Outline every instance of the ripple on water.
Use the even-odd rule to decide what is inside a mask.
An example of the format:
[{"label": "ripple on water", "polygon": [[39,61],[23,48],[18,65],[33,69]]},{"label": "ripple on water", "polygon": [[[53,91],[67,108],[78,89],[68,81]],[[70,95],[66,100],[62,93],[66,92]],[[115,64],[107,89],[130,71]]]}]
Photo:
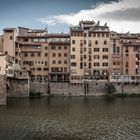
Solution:
[{"label": "ripple on water", "polygon": [[[0,110],[0,140],[60,140],[140,140],[140,113],[139,109],[140,105],[139,99],[138,101],[132,100],[124,100],[122,105],[122,101],[117,101],[113,104],[106,103],[106,101],[104,105],[104,100],[100,100],[98,99],[94,100],[90,99],[84,104],[83,100],[79,99],[75,100],[76,99],[71,98],[64,100],[59,99],[59,101],[53,97],[52,103],[48,104],[46,102],[39,100],[39,104],[41,101],[41,105],[36,105],[38,102],[32,104],[25,108],[25,103],[23,106],[19,101],[16,106],[12,106],[7,109]],[[132,108],[133,105],[136,108]]]}]

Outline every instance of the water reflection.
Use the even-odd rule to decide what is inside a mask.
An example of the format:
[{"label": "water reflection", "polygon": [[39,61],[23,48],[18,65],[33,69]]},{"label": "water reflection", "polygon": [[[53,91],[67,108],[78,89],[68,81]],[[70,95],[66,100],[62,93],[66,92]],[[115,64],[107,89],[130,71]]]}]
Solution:
[{"label": "water reflection", "polygon": [[32,99],[24,98],[12,98],[8,99],[8,107],[0,107],[0,140],[43,140],[89,140],[133,140],[131,139],[138,140],[140,139],[140,98],[123,98],[125,99],[117,98],[95,97],[49,97],[37,98]]}]

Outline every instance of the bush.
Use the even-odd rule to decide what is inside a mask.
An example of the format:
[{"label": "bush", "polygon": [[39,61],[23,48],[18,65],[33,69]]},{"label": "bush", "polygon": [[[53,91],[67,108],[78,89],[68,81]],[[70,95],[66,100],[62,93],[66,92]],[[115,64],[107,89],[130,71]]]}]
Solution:
[{"label": "bush", "polygon": [[29,95],[29,97],[40,97],[42,93],[41,92],[31,91]]},{"label": "bush", "polygon": [[115,92],[116,92],[116,90],[113,84],[111,83],[106,83],[104,89],[107,94],[111,94]]}]

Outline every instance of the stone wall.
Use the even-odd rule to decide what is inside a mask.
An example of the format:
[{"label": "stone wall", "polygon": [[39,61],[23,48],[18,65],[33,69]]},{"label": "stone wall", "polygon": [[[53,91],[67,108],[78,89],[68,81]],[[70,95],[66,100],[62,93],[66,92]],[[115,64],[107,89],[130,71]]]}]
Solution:
[{"label": "stone wall", "polygon": [[8,84],[7,91],[7,96],[10,97],[28,97],[29,95],[29,91],[28,80],[26,79],[7,79],[7,86]]},{"label": "stone wall", "polygon": [[[74,96],[83,95],[92,95],[97,96],[106,94],[104,87],[105,87],[105,83],[107,83],[107,81],[94,81],[90,82],[86,82],[86,84],[85,85],[81,84],[78,84],[74,85],[76,84],[64,83],[50,83],[51,93],[51,94],[58,95],[70,95]],[[128,84],[129,85],[124,85],[123,88],[123,92],[129,94],[134,94],[132,93],[139,94],[140,94],[140,85]],[[116,90],[116,93],[121,93],[122,91],[122,87],[121,83],[119,86],[117,83],[115,83],[113,84]],[[85,87],[86,85],[86,88]],[[85,91],[86,90],[86,93]]]},{"label": "stone wall", "polygon": [[[96,95],[94,96],[104,94],[104,88],[105,82],[89,82],[84,85],[82,84],[78,84],[74,85],[76,84],[64,83],[60,83],[56,82],[58,83],[50,83],[51,90],[51,94],[58,95],[71,95],[75,96],[88,94],[89,95]],[[85,91],[86,89],[86,93]]]},{"label": "stone wall", "polygon": [[30,87],[31,85],[30,89],[33,93],[35,91],[36,92],[40,92],[44,94],[42,95],[46,95],[47,93],[48,87],[48,83],[46,82],[30,82]]},{"label": "stone wall", "polygon": [[[134,94],[132,93],[136,94],[140,94],[140,84],[134,85],[136,84],[124,84],[123,87],[123,92],[129,94]],[[122,85],[120,84],[113,84],[115,87],[117,91],[115,92],[118,93],[122,93]]]},{"label": "stone wall", "polygon": [[51,94],[58,95],[69,95],[70,93],[70,84],[69,83],[59,82],[51,82],[50,85],[50,90]]},{"label": "stone wall", "polygon": [[6,80],[4,75],[0,75],[0,105],[6,105],[7,100],[6,87]]}]

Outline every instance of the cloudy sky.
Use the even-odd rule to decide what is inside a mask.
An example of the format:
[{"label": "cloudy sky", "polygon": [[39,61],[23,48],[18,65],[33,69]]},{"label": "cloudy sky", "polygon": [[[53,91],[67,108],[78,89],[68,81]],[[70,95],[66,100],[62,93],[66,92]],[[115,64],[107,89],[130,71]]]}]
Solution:
[{"label": "cloudy sky", "polygon": [[119,32],[123,33],[129,31],[135,33],[140,33],[140,0],[22,0],[24,1],[18,0],[0,0],[0,30],[1,30],[6,27],[17,27],[19,26],[33,28],[48,28],[49,32],[68,32],[69,30],[69,26],[76,25],[78,24],[80,20],[94,20],[96,23],[99,19],[101,24],[103,24],[107,22],[110,29]]}]

